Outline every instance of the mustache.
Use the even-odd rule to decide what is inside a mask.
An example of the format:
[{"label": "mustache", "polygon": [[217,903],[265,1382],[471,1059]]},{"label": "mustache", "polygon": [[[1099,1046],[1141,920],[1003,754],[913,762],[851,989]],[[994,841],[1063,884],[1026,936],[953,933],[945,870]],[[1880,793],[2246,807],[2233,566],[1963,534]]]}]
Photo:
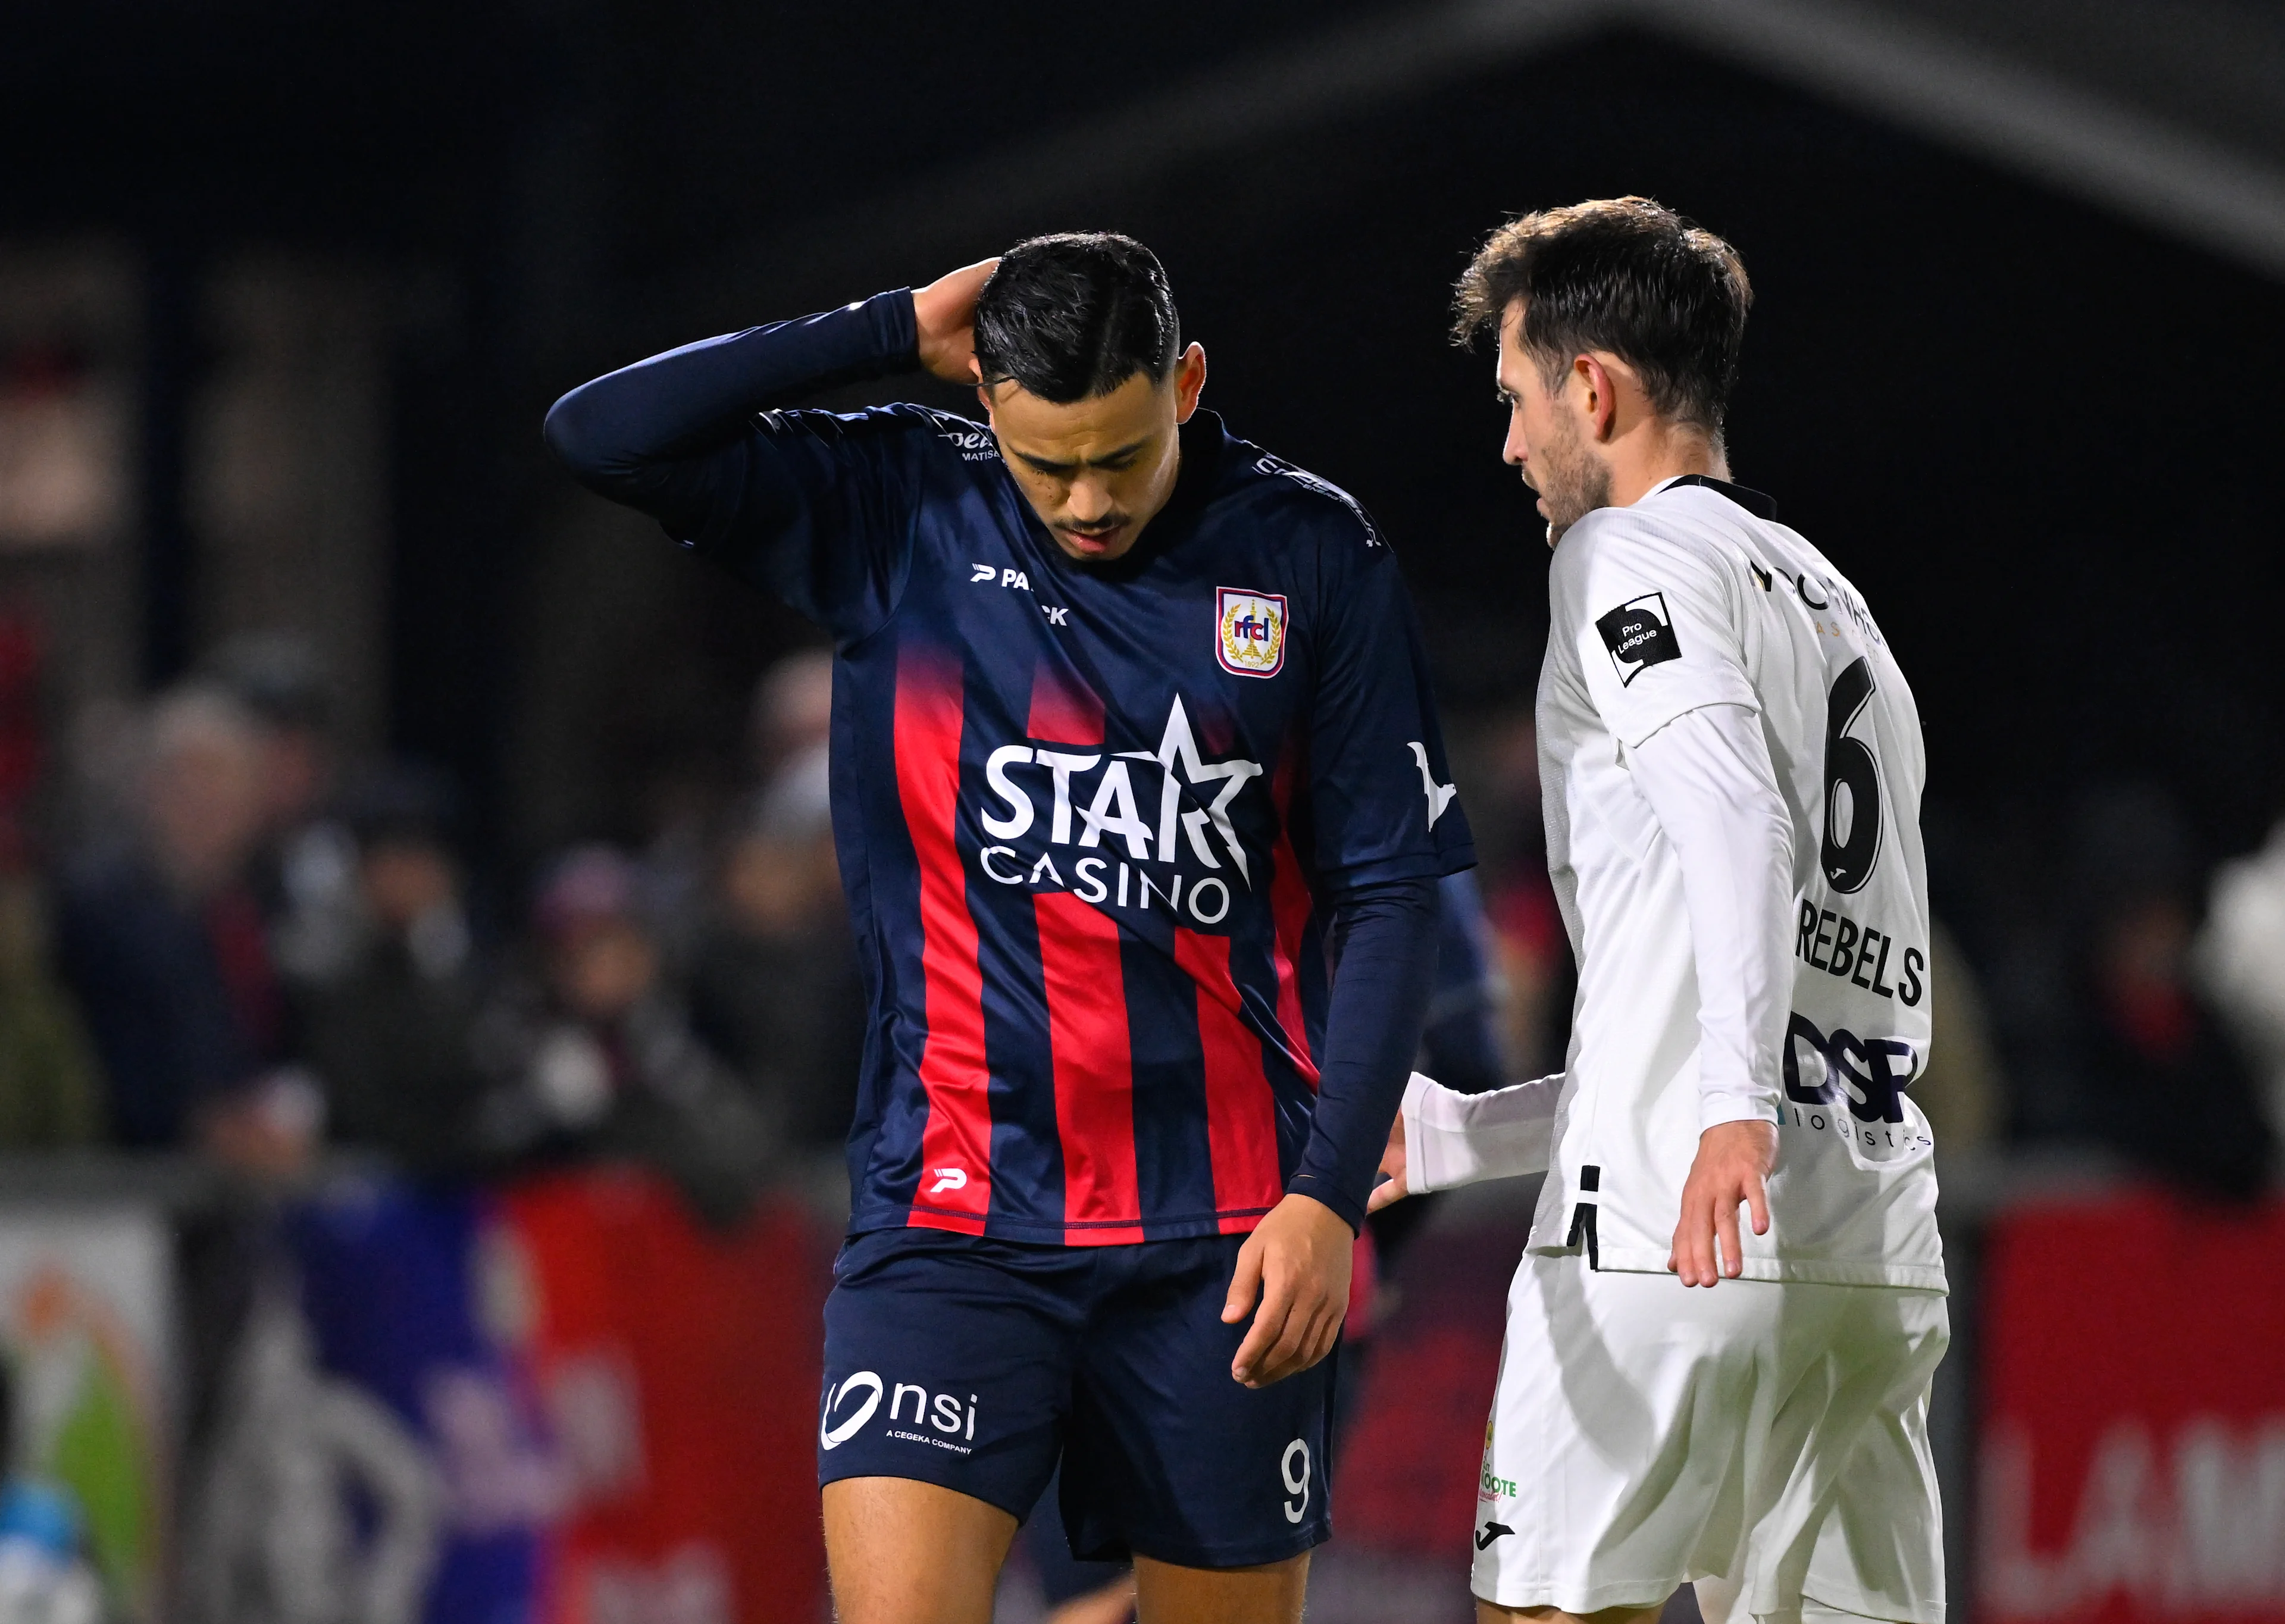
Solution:
[{"label": "mustache", "polygon": [[1122,528],[1131,522],[1131,515],[1118,514],[1083,524],[1069,522],[1058,522],[1057,527],[1076,535],[1089,536],[1106,534]]}]

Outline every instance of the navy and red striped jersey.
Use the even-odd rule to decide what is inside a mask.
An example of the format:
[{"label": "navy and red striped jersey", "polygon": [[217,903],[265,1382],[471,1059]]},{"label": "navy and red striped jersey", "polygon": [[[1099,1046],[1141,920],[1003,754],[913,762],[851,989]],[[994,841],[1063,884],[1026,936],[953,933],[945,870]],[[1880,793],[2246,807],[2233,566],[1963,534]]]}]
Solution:
[{"label": "navy and red striped jersey", "polygon": [[[1123,560],[1092,565],[1065,556],[1033,513],[982,425],[914,405],[845,413],[762,409],[640,466],[582,468],[593,482],[831,631],[836,647],[831,759],[835,832],[871,1010],[858,1112],[849,1146],[855,1231],[910,1224],[1032,1242],[1106,1243],[1249,1230],[1309,1166],[1329,1177],[1332,1153],[1310,1135],[1330,991],[1323,927],[1331,900],[1385,882],[1432,880],[1472,864],[1469,831],[1452,793],[1419,634],[1394,559],[1361,506],[1338,489],[1230,435],[1204,411],[1183,428],[1177,490]],[[711,343],[747,346],[748,392],[804,388],[911,364],[911,296],[902,293]],[[1341,1207],[1360,1212],[1378,1147],[1340,1169]]]}]

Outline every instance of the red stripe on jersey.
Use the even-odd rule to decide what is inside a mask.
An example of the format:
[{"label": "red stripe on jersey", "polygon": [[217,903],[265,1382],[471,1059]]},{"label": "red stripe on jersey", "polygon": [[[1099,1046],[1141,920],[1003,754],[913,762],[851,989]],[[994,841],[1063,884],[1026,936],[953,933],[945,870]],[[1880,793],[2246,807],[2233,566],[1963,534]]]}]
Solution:
[{"label": "red stripe on jersey", "polygon": [[1196,985],[1200,1040],[1203,1049],[1209,1149],[1220,1231],[1226,1234],[1251,1231],[1261,1212],[1276,1204],[1282,1195],[1273,1094],[1264,1070],[1260,1037],[1240,1018],[1241,1000],[1229,967],[1229,939],[1176,927],[1174,933],[1175,962]]},{"label": "red stripe on jersey", "polygon": [[1299,978],[1299,967],[1305,931],[1314,903],[1286,827],[1297,752],[1287,750],[1272,781],[1273,796],[1282,827],[1272,853],[1273,957],[1277,983],[1277,1020],[1285,1040],[1282,1046],[1292,1063],[1314,1089],[1319,1075],[1309,1044]]},{"label": "red stripe on jersey", "polygon": [[1064,1174],[1065,1243],[1088,1245],[1143,1240],[1135,1133],[1132,1066],[1119,927],[1111,918],[1068,892],[1042,890],[1035,902]]},{"label": "red stripe on jersey", "polygon": [[1314,904],[1290,841],[1282,833],[1273,852],[1274,873],[1271,893],[1275,932],[1273,953],[1278,985],[1277,1018],[1286,1041],[1282,1046],[1296,1068],[1314,1089],[1320,1077],[1310,1047],[1301,998],[1299,969],[1304,934]]},{"label": "red stripe on jersey", "polygon": [[1105,710],[1102,699],[1075,671],[1043,657],[1036,665],[1026,730],[1029,738],[1068,744],[1101,745],[1105,739]]},{"label": "red stripe on jersey", "polygon": [[967,903],[965,870],[955,842],[963,702],[961,668],[932,652],[907,648],[899,658],[895,709],[894,749],[899,797],[919,869],[926,1028],[919,1071],[929,1108],[922,1138],[922,1175],[908,1224],[980,1235],[991,1197],[991,1117],[978,931]]}]

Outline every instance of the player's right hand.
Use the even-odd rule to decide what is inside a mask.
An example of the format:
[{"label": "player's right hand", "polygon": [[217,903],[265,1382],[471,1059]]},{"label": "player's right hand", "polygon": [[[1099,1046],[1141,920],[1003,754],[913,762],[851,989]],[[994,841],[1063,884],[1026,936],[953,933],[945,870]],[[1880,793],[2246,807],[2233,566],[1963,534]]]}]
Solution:
[{"label": "player's right hand", "polygon": [[979,375],[974,357],[973,320],[978,294],[1000,262],[996,257],[965,266],[914,292],[918,357],[924,371],[949,382],[970,384],[978,382]]},{"label": "player's right hand", "polygon": [[1348,1308],[1355,1236],[1341,1215],[1308,1196],[1290,1192],[1267,1214],[1241,1247],[1221,1319],[1234,1325],[1252,1314],[1252,1322],[1232,1361],[1232,1377],[1250,1389],[1260,1389],[1316,1364],[1333,1349]]},{"label": "player's right hand", "polygon": [[1406,1196],[1409,1192],[1406,1181],[1407,1156],[1404,1135],[1404,1118],[1401,1110],[1392,1122],[1387,1146],[1378,1169],[1387,1177],[1369,1193],[1367,1206],[1368,1214],[1380,1211]]},{"label": "player's right hand", "polygon": [[1776,1124],[1766,1120],[1739,1120],[1718,1124],[1705,1130],[1683,1191],[1680,1214],[1667,1266],[1687,1285],[1714,1286],[1723,1278],[1739,1278],[1744,1263],[1738,1213],[1741,1204],[1749,1209],[1754,1234],[1765,1236],[1770,1227],[1766,1180],[1775,1165],[1779,1139]]}]

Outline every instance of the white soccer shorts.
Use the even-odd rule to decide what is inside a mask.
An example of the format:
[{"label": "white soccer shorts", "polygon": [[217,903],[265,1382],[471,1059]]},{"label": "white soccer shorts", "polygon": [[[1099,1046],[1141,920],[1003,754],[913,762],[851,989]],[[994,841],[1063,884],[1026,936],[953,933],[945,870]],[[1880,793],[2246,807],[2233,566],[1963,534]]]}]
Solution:
[{"label": "white soccer shorts", "polygon": [[1669,1275],[1593,1271],[1581,1256],[1525,1256],[1510,1291],[1506,1337],[1480,1478],[1472,1588],[1477,1596],[1507,1607],[1555,1606],[1574,1613],[1661,1604],[1684,1582],[1697,1581],[1709,1624],[1745,1624],[1746,1618],[1796,1624],[1804,1604],[1902,1624],[1942,1624],[1943,1604],[1940,1500],[1925,1427],[1930,1380],[1950,1338],[1943,1296],[1899,1289],[1738,1280],[1692,1290]]}]

